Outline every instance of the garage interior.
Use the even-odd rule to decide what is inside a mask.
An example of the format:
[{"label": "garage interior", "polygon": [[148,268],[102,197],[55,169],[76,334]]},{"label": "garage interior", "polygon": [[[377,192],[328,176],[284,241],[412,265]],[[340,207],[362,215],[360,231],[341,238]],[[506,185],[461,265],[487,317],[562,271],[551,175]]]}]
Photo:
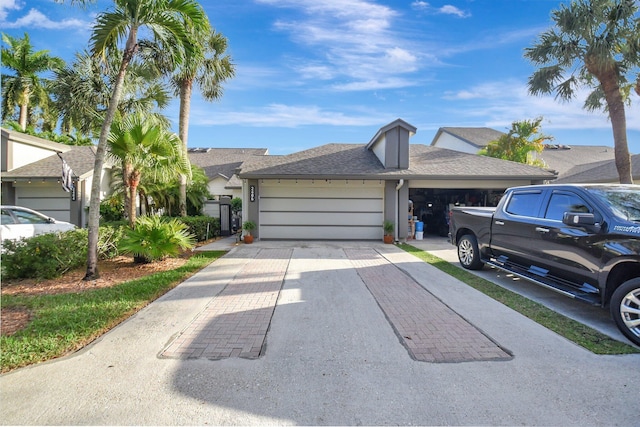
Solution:
[{"label": "garage interior", "polygon": [[448,221],[450,208],[454,206],[488,206],[495,207],[506,189],[453,189],[422,188],[409,188],[409,199],[413,205],[413,211],[414,221],[421,221],[424,225],[424,235],[447,237],[448,233]]}]

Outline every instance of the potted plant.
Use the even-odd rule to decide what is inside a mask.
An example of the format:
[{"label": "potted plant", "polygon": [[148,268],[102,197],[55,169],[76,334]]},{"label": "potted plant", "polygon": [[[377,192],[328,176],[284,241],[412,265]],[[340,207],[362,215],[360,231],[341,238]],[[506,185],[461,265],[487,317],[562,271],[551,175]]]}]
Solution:
[{"label": "potted plant", "polygon": [[394,222],[387,220],[386,219],[383,223],[383,228],[384,234],[383,239],[384,243],[389,244],[393,243],[394,239],[393,233],[395,228]]},{"label": "potted plant", "polygon": [[245,221],[242,227],[245,232],[243,239],[245,243],[249,244],[253,242],[253,237],[250,232],[256,228],[256,226],[255,222],[251,221]]}]

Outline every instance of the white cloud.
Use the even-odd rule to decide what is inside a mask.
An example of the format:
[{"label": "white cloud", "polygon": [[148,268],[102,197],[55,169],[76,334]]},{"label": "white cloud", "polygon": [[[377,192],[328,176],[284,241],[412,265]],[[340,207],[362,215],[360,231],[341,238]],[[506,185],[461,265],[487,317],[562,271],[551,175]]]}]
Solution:
[{"label": "white cloud", "polygon": [[335,77],[335,73],[331,67],[321,64],[317,64],[309,63],[311,64],[304,65],[297,68],[297,71],[301,74],[304,79],[331,80]]},{"label": "white cloud", "polygon": [[6,28],[35,28],[59,30],[70,29],[85,29],[91,26],[90,22],[77,19],[64,19],[60,21],[53,21],[41,12],[35,9],[31,9],[26,15],[13,22],[3,22],[3,26]]},{"label": "white cloud", "polygon": [[445,5],[439,8],[432,6],[427,2],[423,1],[415,1],[411,3],[413,9],[431,14],[440,14],[453,15],[457,16],[461,18],[466,18],[471,16],[471,14],[462,10],[455,6],[451,5]]},{"label": "white cloud", "polygon": [[407,79],[397,78],[386,78],[388,79],[376,80],[359,80],[348,83],[333,84],[332,89],[340,91],[347,91],[351,92],[356,91],[370,91],[386,89],[395,89],[414,86],[415,85],[415,81]]},{"label": "white cloud", "polygon": [[442,7],[437,9],[439,13],[444,14],[455,15],[461,18],[466,18],[471,16],[471,14],[451,5],[446,5]]},{"label": "white cloud", "polygon": [[296,106],[281,104],[272,104],[250,111],[234,111],[220,112],[212,115],[205,109],[201,111],[192,111],[192,124],[200,126],[219,125],[234,125],[260,127],[267,127],[292,128],[310,125],[347,126],[369,126],[381,123],[381,117],[368,115],[349,115],[342,112],[325,110],[317,106]]},{"label": "white cloud", "polygon": [[[451,108],[459,118],[474,121],[481,119],[486,126],[501,130],[509,128],[513,121],[543,117],[543,131],[550,133],[552,129],[561,130],[583,130],[590,129],[597,130],[610,129],[611,125],[607,113],[599,111],[591,112],[581,108],[589,92],[586,88],[580,90],[574,100],[567,102],[557,101],[553,95],[533,96],[528,93],[527,86],[516,80],[502,82],[489,82],[454,92],[447,93],[442,97],[450,102]],[[640,131],[640,107],[640,98],[636,97],[632,101],[632,105],[626,109],[627,117],[627,131]]]},{"label": "white cloud", "polygon": [[8,15],[8,11],[13,10],[19,10],[23,7],[21,2],[17,0],[0,0],[0,22],[4,22]]},{"label": "white cloud", "polygon": [[306,58],[296,58],[294,68],[303,79],[320,80],[326,81],[335,79],[350,82],[330,85],[335,90],[355,90],[393,88],[394,82],[401,85],[396,87],[406,87],[410,81],[409,77],[400,78],[418,70],[421,57],[413,51],[412,42],[404,38],[400,32],[394,29],[394,19],[398,17],[399,13],[388,7],[364,0],[330,0],[319,2],[315,0],[257,0],[262,3],[274,6],[292,8],[299,12],[298,17],[279,20],[273,24],[277,30],[287,32],[294,41],[304,46],[307,53]]},{"label": "white cloud", "polygon": [[428,2],[422,1],[415,1],[411,3],[411,5],[414,9],[425,10],[430,8],[430,4]]}]

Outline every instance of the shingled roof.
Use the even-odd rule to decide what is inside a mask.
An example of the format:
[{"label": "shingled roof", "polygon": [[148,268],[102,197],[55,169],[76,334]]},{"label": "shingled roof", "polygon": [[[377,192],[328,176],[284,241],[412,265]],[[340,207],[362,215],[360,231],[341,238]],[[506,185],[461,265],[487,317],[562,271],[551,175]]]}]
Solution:
[{"label": "shingled roof", "polygon": [[203,169],[208,178],[212,180],[219,176],[228,180],[227,188],[241,187],[241,182],[234,176],[236,171],[244,161],[255,156],[264,157],[269,151],[264,148],[193,148],[188,150],[188,155],[191,163]]},{"label": "shingled roof", "polygon": [[[564,173],[558,178],[557,183],[606,183],[619,182],[619,176],[615,164],[615,160],[605,160],[603,161],[575,166]],[[640,181],[640,154],[631,156],[632,179],[636,182]]]},{"label": "shingled roof", "polygon": [[256,157],[249,159],[241,166],[240,178],[263,177],[303,178],[340,177],[366,177],[382,173],[386,170],[374,153],[366,148],[365,144],[337,144],[333,143],[286,155]]},{"label": "shingled roof", "polygon": [[499,139],[505,133],[486,127],[440,127],[433,139],[431,145],[434,145],[442,133],[447,133],[456,137],[474,146],[479,150],[487,146],[489,142]]},{"label": "shingled roof", "polygon": [[548,144],[541,153],[536,156],[545,163],[547,167],[557,172],[560,179],[577,166],[594,166],[603,161],[610,161],[614,160],[615,155],[613,147],[601,146],[578,146],[556,145]]},{"label": "shingled roof", "polygon": [[532,166],[420,144],[410,144],[409,169],[385,169],[373,152],[366,149],[366,144],[328,144],[322,146],[283,156],[271,156],[255,157],[243,163],[239,176],[243,178],[292,178],[321,179],[325,178],[344,179],[390,179],[397,178],[424,179],[440,179],[444,180],[469,178],[500,179],[522,178],[540,180],[549,180],[555,177],[553,173]]},{"label": "shingled roof", "polygon": [[[61,176],[62,166],[61,158],[54,154],[50,156],[40,160],[6,172],[2,172],[2,179],[23,179],[27,178],[36,179],[56,179]],[[88,178],[92,174],[95,162],[96,146],[73,146],[70,150],[60,154],[73,171],[75,176],[84,179]]]},{"label": "shingled roof", "polygon": [[481,156],[437,147],[421,145],[410,145],[410,166],[408,172],[419,179],[438,179],[442,180],[471,179],[502,179],[521,178],[543,180],[548,180],[556,178],[553,173],[537,167],[516,162],[503,160],[485,156]]}]

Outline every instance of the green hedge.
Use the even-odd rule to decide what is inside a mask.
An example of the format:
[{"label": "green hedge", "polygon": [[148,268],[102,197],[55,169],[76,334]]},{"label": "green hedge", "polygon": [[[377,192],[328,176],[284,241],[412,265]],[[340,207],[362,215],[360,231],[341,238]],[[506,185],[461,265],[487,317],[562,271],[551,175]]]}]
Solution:
[{"label": "green hedge", "polygon": [[[27,278],[48,279],[58,277],[68,271],[86,265],[88,233],[88,229],[77,229],[65,233],[47,234],[15,241],[7,240],[3,242],[0,258],[2,279],[12,279]],[[98,259],[109,259],[121,255],[120,242],[128,229],[127,223],[122,221],[103,223],[99,229]],[[193,235],[197,241],[202,241],[219,236],[220,232],[220,224],[219,219],[208,216],[174,218],[185,224],[188,228],[188,233]]]},{"label": "green hedge", "polygon": [[189,216],[187,217],[181,217],[177,218],[186,224],[189,228],[189,232],[193,234],[198,242],[217,237],[220,235],[220,219],[209,216]]}]

